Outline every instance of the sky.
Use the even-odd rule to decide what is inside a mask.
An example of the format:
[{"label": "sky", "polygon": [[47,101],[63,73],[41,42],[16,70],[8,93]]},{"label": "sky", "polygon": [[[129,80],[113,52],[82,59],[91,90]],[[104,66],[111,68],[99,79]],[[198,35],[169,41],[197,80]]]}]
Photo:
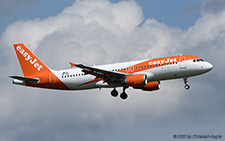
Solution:
[{"label": "sky", "polygon": [[[222,140],[225,136],[225,119],[224,100],[225,68],[223,58],[225,54],[225,2],[221,0],[191,0],[187,1],[175,0],[169,2],[160,0],[130,0],[126,1],[112,0],[79,0],[75,1],[71,0],[60,1],[46,0],[2,0],[0,6],[0,42],[1,46],[0,57],[0,106],[0,141],[54,140],[59,141],[63,140],[102,141],[127,140],[135,141],[140,140],[146,141],[151,140],[174,140],[173,135],[222,135]],[[188,91],[183,88],[184,84],[182,79],[166,81],[162,81],[160,90],[152,92],[146,92],[130,88],[126,90],[129,95],[128,99],[124,101],[119,98],[113,98],[110,94],[111,89],[75,91],[60,91],[25,87],[13,85],[9,75],[23,75],[11,44],[21,42],[25,44],[46,64],[53,69],[66,69],[70,68],[69,62],[89,64],[103,64],[151,58],[156,57],[177,55],[179,54],[196,55],[213,64],[213,70],[206,74],[188,79],[188,83],[191,87]],[[123,91],[119,87],[118,91]]]}]

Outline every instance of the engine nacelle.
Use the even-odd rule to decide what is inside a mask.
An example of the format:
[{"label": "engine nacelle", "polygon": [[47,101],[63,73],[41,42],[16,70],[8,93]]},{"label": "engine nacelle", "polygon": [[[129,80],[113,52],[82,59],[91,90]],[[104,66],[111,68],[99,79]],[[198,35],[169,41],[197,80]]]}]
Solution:
[{"label": "engine nacelle", "polygon": [[152,81],[154,82],[149,82],[144,86],[140,88],[144,91],[153,91],[161,89],[160,88],[160,82],[156,81]]},{"label": "engine nacelle", "polygon": [[124,82],[126,82],[128,86],[137,87],[142,87],[146,85],[147,83],[147,75],[143,74],[138,74],[136,75],[131,75],[126,77],[126,81]]}]

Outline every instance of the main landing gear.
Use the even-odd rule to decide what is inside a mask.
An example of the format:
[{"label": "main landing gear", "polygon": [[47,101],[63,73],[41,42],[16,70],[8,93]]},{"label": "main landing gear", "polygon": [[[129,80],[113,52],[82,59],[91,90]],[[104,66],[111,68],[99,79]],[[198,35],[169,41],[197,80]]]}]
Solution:
[{"label": "main landing gear", "polygon": [[[124,91],[129,87],[123,87],[123,91],[120,95],[120,98],[124,100],[127,99],[128,96],[126,92]],[[114,88],[111,92],[111,94],[113,97],[117,97],[118,95],[118,91]]]},{"label": "main landing gear", "polygon": [[117,97],[118,95],[118,91],[114,88],[111,92],[111,94],[113,97]]},{"label": "main landing gear", "polygon": [[191,86],[186,83],[188,82],[186,77],[183,78],[185,84],[184,88],[187,90],[190,88],[190,87]]}]

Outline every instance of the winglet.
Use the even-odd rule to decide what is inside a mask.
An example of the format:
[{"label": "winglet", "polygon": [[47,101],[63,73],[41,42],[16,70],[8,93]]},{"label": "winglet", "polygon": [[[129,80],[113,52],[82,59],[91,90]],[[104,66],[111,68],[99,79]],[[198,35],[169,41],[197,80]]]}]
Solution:
[{"label": "winglet", "polygon": [[70,62],[69,63],[71,64],[71,68],[75,66],[75,64]]}]

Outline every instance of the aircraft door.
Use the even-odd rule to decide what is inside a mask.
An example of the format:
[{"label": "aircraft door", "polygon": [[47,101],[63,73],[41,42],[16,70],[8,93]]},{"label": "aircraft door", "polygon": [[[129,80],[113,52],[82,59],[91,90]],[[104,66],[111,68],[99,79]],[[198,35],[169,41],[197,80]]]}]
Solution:
[{"label": "aircraft door", "polygon": [[56,84],[56,79],[54,74],[50,73],[49,76],[49,83],[52,85]]},{"label": "aircraft door", "polygon": [[129,66],[131,67],[127,67],[126,70],[127,73],[133,73],[134,71],[134,66]]},{"label": "aircraft door", "polygon": [[186,57],[181,57],[179,58],[180,60],[180,69],[186,69]]},{"label": "aircraft door", "polygon": [[132,74],[134,71],[134,66],[132,66],[130,68]]}]

